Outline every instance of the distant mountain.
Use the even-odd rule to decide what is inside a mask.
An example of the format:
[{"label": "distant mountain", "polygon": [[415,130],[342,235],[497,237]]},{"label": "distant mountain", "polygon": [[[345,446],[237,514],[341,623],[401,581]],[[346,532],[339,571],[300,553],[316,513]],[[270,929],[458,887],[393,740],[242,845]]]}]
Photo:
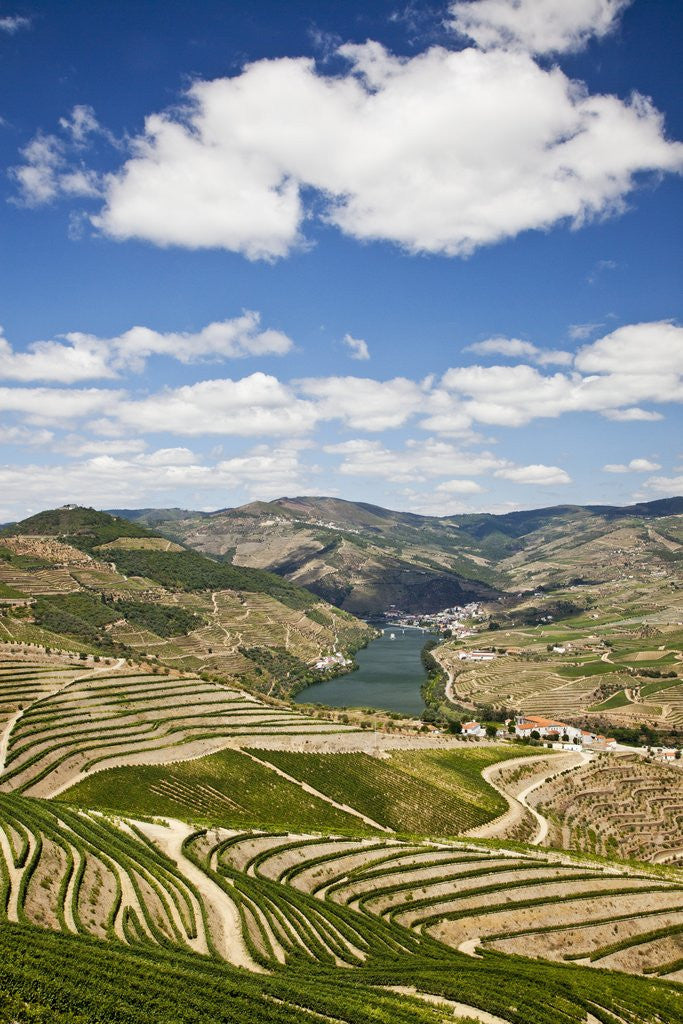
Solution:
[{"label": "distant mountain", "polygon": [[683,541],[683,497],[665,499],[625,507],[567,505],[496,515],[487,513],[434,517],[389,510],[374,505],[327,497],[297,497],[254,503],[210,513],[151,509],[125,513],[132,522],[151,522],[167,537],[205,553],[242,565],[273,571],[353,613],[364,616],[381,613],[393,605],[412,612],[428,611],[469,600],[494,600],[503,592],[561,586],[573,580],[607,580],[620,574],[680,559]]}]

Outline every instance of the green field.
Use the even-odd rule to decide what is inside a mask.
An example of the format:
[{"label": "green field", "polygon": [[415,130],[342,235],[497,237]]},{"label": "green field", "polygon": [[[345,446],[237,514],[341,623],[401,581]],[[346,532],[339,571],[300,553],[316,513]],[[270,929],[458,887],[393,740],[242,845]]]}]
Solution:
[{"label": "green field", "polygon": [[59,799],[82,807],[106,809],[135,816],[170,816],[199,824],[276,829],[335,831],[354,834],[370,831],[360,820],[309,794],[238,751],[228,749],[199,759],[158,766],[134,766],[98,772],[64,792]]},{"label": "green field", "polygon": [[[131,766],[98,772],[67,790],[58,799],[77,805],[142,816],[164,815],[207,825],[295,830],[336,831],[346,834],[363,834],[374,831],[359,818],[336,808],[250,759],[245,753],[229,749],[199,759],[158,766]],[[254,749],[253,754],[338,802],[351,807],[389,829],[412,835],[458,835],[501,814],[508,806],[501,796],[481,778],[482,768],[501,760],[538,752],[526,748],[492,747],[461,751],[401,752],[384,761],[365,754],[306,754]]]},{"label": "green field", "polygon": [[602,702],[589,708],[590,711],[602,711],[626,706],[632,703],[627,696],[625,691],[621,690],[611,696]]},{"label": "green field", "polygon": [[282,751],[255,751],[259,756],[339,802],[352,806],[379,823],[401,833],[420,835],[458,835],[499,815],[508,805],[481,777],[480,771],[489,764],[520,755],[518,748],[489,748],[480,750],[449,752],[436,751],[395,753],[386,761],[364,754],[305,754]]}]

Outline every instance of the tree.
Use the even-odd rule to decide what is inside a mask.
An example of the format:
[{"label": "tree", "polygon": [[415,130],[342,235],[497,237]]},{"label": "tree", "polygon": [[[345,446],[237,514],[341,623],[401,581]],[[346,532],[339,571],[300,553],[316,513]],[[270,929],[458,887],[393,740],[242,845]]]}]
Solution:
[{"label": "tree", "polygon": [[530,738],[537,741],[541,739],[540,734],[537,730],[532,730],[530,734]]},{"label": "tree", "polygon": [[490,723],[486,725],[486,734],[488,738],[493,738],[497,736],[498,730],[496,726]]},{"label": "tree", "polygon": [[455,719],[448,722],[448,729],[449,733],[456,734],[461,734],[462,730],[462,725],[461,720]]},{"label": "tree", "polygon": [[515,732],[515,727],[516,729],[515,723],[513,719],[510,719],[507,726],[507,730],[509,734],[514,734]]}]

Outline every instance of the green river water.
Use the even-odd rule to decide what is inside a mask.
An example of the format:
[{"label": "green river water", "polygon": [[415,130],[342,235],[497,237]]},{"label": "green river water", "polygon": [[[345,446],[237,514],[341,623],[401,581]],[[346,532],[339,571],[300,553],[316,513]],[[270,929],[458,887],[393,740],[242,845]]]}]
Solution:
[{"label": "green river water", "polygon": [[[431,635],[419,629],[395,627],[384,627],[384,633],[355,655],[360,669],[349,674],[309,686],[293,698],[297,703],[319,703],[334,707],[371,707],[419,716],[425,708],[420,692],[420,687],[427,676],[421,660],[421,650]],[[390,639],[393,632],[395,639]]]}]

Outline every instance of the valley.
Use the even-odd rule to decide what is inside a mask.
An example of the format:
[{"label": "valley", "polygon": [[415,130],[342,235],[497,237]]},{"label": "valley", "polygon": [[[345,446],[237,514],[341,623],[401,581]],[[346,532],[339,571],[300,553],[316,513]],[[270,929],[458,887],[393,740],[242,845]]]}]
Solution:
[{"label": "valley", "polygon": [[[428,707],[423,715],[323,706],[311,684],[363,648],[398,650],[401,642],[367,624],[277,574],[204,555],[129,519],[78,509],[61,509],[7,528],[0,540],[2,597],[0,663],[0,1008],[8,1020],[81,1024],[96,1012],[122,1024],[274,1019],[286,1024],[474,1021],[481,1024],[677,1023],[683,1011],[683,791],[681,762],[662,763],[640,739],[633,751],[561,750],[514,740],[501,720],[509,709],[595,723],[596,728],[649,728],[653,737],[678,735],[676,692],[682,686],[677,578],[658,570],[514,593],[484,588],[451,617],[448,636],[414,631],[414,656],[430,640],[419,675]],[[458,727],[471,708],[493,729],[474,738]],[[76,977],[96,962],[101,980],[97,996],[84,992]]]}]

